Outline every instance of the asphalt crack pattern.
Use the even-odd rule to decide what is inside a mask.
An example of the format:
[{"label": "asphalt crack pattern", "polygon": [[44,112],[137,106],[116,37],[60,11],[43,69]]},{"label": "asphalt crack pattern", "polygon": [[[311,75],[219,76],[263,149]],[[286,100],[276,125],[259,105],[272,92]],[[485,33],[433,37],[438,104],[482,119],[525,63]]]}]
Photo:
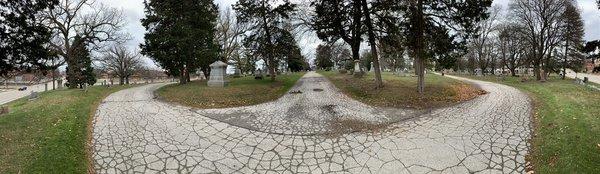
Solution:
[{"label": "asphalt crack pattern", "polygon": [[[525,157],[529,146],[531,105],[526,95],[511,87],[487,82],[462,79],[480,85],[488,94],[452,107],[439,109],[413,117],[405,118],[416,111],[370,107],[348,98],[338,102],[328,100],[339,98],[338,92],[316,74],[308,73],[294,89],[302,90],[303,94],[289,94],[300,99],[288,100],[285,96],[276,102],[288,101],[277,106],[270,103],[248,107],[214,110],[198,110],[154,100],[151,92],[163,85],[155,84],[124,90],[111,95],[100,105],[95,116],[93,133],[94,167],[98,173],[303,173],[472,173],[523,173],[525,169]],[[331,120],[360,120],[366,123],[386,123],[385,131],[370,132],[362,131],[348,131],[336,136],[327,135],[331,130]],[[318,101],[311,101],[310,95],[320,96]],[[279,109],[269,110],[264,106],[273,106]],[[315,88],[325,89],[319,92],[311,91]]]}]

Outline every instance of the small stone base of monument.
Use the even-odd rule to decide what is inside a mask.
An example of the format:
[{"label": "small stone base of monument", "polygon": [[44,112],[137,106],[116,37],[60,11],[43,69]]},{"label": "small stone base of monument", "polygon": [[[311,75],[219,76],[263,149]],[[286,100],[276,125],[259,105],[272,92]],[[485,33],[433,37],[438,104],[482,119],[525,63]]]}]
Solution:
[{"label": "small stone base of monument", "polygon": [[355,60],[353,75],[353,76],[359,78],[357,77],[361,77],[365,74],[363,73],[365,72],[361,71],[360,64],[358,60]]},{"label": "small stone base of monument", "polygon": [[354,77],[359,78],[363,77],[365,74],[365,72],[359,71],[358,72],[354,72],[353,75]]},{"label": "small stone base of monument", "polygon": [[223,87],[227,86],[228,82],[228,81],[211,81],[207,82],[207,85],[210,87]]},{"label": "small stone base of monument", "polygon": [[227,86],[228,82],[225,78],[226,72],[227,64],[221,61],[217,61],[210,65],[211,69],[209,80],[206,84],[210,87],[222,87]]},{"label": "small stone base of monument", "polygon": [[256,70],[254,73],[254,79],[257,80],[262,80],[264,78],[263,74],[261,70]]}]

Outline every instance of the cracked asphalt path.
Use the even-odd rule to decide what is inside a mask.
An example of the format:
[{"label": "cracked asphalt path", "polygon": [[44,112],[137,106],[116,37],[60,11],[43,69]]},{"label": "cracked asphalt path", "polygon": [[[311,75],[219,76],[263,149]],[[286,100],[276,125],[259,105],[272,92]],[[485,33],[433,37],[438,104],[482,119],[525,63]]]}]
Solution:
[{"label": "cracked asphalt path", "polygon": [[[119,91],[107,97],[99,107],[95,116],[93,132],[93,151],[94,169],[99,173],[301,173],[437,173],[466,173],[470,172],[493,173],[525,173],[525,157],[529,146],[531,105],[526,95],[514,88],[499,84],[452,77],[477,84],[490,93],[472,100],[451,107],[436,109],[426,113],[410,110],[371,107],[346,97],[320,75],[311,72],[306,74],[291,91],[299,91],[303,93],[288,94],[274,102],[239,108],[199,110],[170,104],[154,99],[153,91],[165,84],[155,84]],[[345,130],[333,136],[329,133],[338,131],[335,125],[341,120],[348,120],[363,124],[386,124],[385,130],[373,132],[360,132]]]}]

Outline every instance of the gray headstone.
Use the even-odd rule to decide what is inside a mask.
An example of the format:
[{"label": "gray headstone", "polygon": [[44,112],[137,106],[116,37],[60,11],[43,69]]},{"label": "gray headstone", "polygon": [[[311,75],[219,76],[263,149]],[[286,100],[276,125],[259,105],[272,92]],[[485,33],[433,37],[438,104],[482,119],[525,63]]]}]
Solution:
[{"label": "gray headstone", "polygon": [[581,85],[585,85],[585,84],[582,79],[578,78],[576,78],[575,81],[576,84]]},{"label": "gray headstone", "polygon": [[475,71],[476,76],[482,76],[483,74],[482,69],[480,68],[476,68]]},{"label": "gray headstone", "polygon": [[259,69],[260,70],[256,70],[254,73],[254,75],[255,79],[260,80],[258,79],[263,79],[263,75],[261,70]]},{"label": "gray headstone", "polygon": [[235,75],[239,75],[237,76],[241,75],[241,70],[238,68],[236,68],[235,71]]},{"label": "gray headstone", "polygon": [[206,84],[210,87],[223,87],[227,85],[228,81],[225,79],[227,64],[221,61],[216,61],[210,65],[211,71],[210,75],[209,80]]},{"label": "gray headstone", "polygon": [[240,69],[236,67],[233,75],[234,78],[238,78],[241,77],[241,73],[242,74]]},{"label": "gray headstone", "polygon": [[58,88],[62,88],[63,84],[63,80],[62,79],[58,79],[60,80],[57,80],[57,86]]},{"label": "gray headstone", "polygon": [[30,100],[34,100],[38,98],[39,96],[37,92],[33,91],[32,90],[28,98]]},{"label": "gray headstone", "polygon": [[356,73],[357,72],[361,72],[359,60],[355,60],[354,63],[354,72]]}]

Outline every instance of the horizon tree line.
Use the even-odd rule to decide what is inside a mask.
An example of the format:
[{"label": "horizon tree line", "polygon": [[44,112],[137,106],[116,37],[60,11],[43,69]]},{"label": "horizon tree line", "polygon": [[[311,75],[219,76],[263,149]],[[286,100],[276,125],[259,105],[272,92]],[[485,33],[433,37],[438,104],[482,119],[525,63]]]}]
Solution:
[{"label": "horizon tree line", "polygon": [[[190,74],[201,70],[208,78],[210,71],[208,65],[218,59],[234,65],[246,74],[256,70],[257,61],[262,60],[268,70],[271,80],[275,80],[278,72],[289,69],[293,71],[308,69],[308,62],[296,40],[305,35],[297,29],[313,32],[324,42],[317,52],[331,50],[332,55],[326,56],[316,55],[320,58],[316,63],[321,67],[335,66],[350,69],[358,77],[371,66],[365,67],[360,54],[361,44],[366,43],[369,47],[367,64],[372,64],[375,72],[375,87],[380,88],[384,86],[381,76],[382,69],[405,69],[412,65],[418,78],[417,92],[424,93],[425,70],[434,67],[438,69],[456,68],[509,69],[514,76],[516,67],[533,66],[537,80],[546,80],[549,73],[576,69],[583,61],[583,27],[579,9],[572,0],[512,0],[510,4],[509,17],[500,15],[497,8],[490,8],[492,1],[410,0],[339,0],[335,1],[315,0],[299,5],[286,0],[241,0],[231,6],[235,13],[228,10],[221,12],[213,0],[186,0],[182,1],[144,1],[146,17],[141,21],[147,31],[144,43],[140,44],[141,54],[152,59],[171,76],[179,77],[182,84],[190,82]],[[2,35],[3,53],[2,76],[14,71],[36,69],[53,71],[62,66],[67,66],[67,78],[73,89],[92,82],[93,74],[92,62],[99,62],[101,67],[117,72],[125,84],[132,71],[128,68],[114,67],[114,63],[108,63],[110,58],[137,59],[141,56],[133,52],[126,54],[120,46],[130,38],[122,30],[124,23],[122,12],[88,0],[57,0],[53,1],[14,3],[15,1],[2,2],[1,6],[16,9],[2,12],[4,23],[23,25],[18,27],[0,26],[7,34]],[[140,60],[130,61],[131,68],[138,67]],[[32,38],[22,40],[23,36]]]}]

